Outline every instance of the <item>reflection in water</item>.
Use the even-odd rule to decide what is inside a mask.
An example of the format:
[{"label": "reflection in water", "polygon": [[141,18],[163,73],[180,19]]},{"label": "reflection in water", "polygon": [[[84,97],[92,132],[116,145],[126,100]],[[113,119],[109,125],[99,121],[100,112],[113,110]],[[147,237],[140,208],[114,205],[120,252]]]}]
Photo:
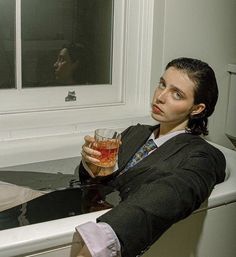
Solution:
[{"label": "reflection in water", "polygon": [[20,211],[20,213],[18,217],[18,221],[20,226],[27,225],[31,223],[28,221],[26,216],[27,212],[27,203],[23,203],[21,206]]},{"label": "reflection in water", "polygon": [[1,230],[5,229],[48,221],[72,216],[111,208],[118,203],[117,199],[118,192],[115,192],[113,188],[108,186],[100,185],[78,185],[75,187],[67,188],[59,190],[54,191],[32,200],[25,203],[4,211],[0,212],[0,228]]}]

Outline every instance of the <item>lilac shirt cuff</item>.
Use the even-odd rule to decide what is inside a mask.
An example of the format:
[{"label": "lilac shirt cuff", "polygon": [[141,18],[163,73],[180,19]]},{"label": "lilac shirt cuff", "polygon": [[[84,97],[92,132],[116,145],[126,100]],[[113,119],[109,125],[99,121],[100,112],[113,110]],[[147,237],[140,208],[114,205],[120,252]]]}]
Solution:
[{"label": "lilac shirt cuff", "polygon": [[91,253],[92,257],[121,257],[120,250],[120,244],[118,239],[115,233],[111,227],[107,223],[101,222],[97,223],[93,222],[88,222],[83,224],[76,227],[76,231],[78,232]]}]

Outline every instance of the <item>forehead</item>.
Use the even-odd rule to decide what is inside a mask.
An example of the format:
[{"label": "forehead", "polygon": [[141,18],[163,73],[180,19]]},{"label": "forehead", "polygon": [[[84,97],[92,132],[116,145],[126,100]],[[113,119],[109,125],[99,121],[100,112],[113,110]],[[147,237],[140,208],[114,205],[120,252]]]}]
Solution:
[{"label": "forehead", "polygon": [[60,50],[59,55],[60,56],[65,58],[69,58],[69,54],[67,49],[65,48],[64,48]]},{"label": "forehead", "polygon": [[164,73],[162,77],[167,85],[173,86],[178,88],[184,92],[192,92],[193,94],[195,87],[195,83],[191,80],[186,72],[182,70],[179,70],[173,67],[169,67]]}]

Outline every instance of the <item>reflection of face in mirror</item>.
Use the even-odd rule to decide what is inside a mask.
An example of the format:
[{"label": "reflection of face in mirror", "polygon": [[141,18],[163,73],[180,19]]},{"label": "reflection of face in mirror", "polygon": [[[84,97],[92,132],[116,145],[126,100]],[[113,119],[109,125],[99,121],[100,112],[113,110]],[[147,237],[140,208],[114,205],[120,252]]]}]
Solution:
[{"label": "reflection of face in mirror", "polygon": [[68,44],[70,45],[65,45],[60,51],[57,58],[56,62],[54,64],[54,68],[55,78],[58,83],[63,84],[69,85],[72,84],[78,84],[80,81],[80,77],[79,79],[80,73],[80,62],[83,60],[80,60],[80,56],[81,56],[80,52],[83,50],[81,46],[78,46],[74,44]]}]

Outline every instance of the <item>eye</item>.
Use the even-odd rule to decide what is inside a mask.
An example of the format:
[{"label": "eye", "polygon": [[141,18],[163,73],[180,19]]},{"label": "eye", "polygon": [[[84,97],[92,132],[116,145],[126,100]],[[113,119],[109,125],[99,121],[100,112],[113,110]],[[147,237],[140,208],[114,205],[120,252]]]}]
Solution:
[{"label": "eye", "polygon": [[175,100],[179,100],[183,99],[183,95],[179,92],[178,91],[174,91],[173,93],[173,97]]},{"label": "eye", "polygon": [[158,88],[163,89],[165,89],[166,85],[165,86],[164,82],[160,81],[158,85]]}]

